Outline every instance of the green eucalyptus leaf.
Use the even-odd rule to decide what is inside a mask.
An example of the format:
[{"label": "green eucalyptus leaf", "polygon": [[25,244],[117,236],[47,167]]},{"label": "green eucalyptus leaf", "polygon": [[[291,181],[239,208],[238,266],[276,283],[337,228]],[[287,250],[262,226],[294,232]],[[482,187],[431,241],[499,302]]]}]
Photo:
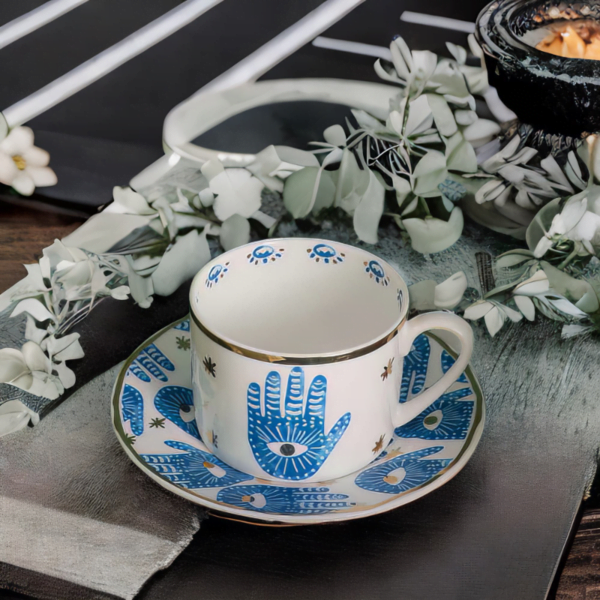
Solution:
[{"label": "green eucalyptus leaf", "polygon": [[536,214],[526,231],[526,240],[529,250],[534,252],[541,238],[545,236],[546,232],[550,229],[554,217],[561,212],[561,199],[557,198],[546,205]]},{"label": "green eucalyptus leaf", "polygon": [[283,180],[288,177],[291,173],[302,169],[307,166],[312,166],[319,167],[319,162],[315,155],[309,152],[286,146],[277,146],[271,145],[256,155],[254,162],[247,166],[246,168],[265,184],[269,189],[279,192],[283,192]]},{"label": "green eucalyptus leaf", "polygon": [[[580,310],[591,313],[596,312],[600,307],[597,295],[589,282],[583,279],[577,279],[560,270],[547,262],[542,261],[541,265],[544,272],[548,278],[550,288],[566,298],[571,302],[575,303]],[[581,306],[578,305],[581,301]]]},{"label": "green eucalyptus leaf", "polygon": [[337,188],[335,194],[335,206],[342,208],[347,214],[353,214],[361,201],[370,183],[370,179],[369,172],[360,168],[353,152],[345,148],[337,175]]},{"label": "green eucalyptus leaf", "polygon": [[392,61],[397,72],[403,79],[407,80],[410,78],[410,74],[413,69],[413,61],[412,54],[408,46],[402,37],[397,37],[390,45],[390,49],[392,57]]},{"label": "green eucalyptus leaf", "polygon": [[467,59],[467,53],[466,49],[450,42],[447,42],[446,45],[449,51],[457,62],[461,65],[465,64]]},{"label": "green eucalyptus leaf", "polygon": [[68,247],[80,248],[98,254],[114,251],[130,234],[141,230],[150,223],[152,217],[129,214],[122,214],[102,212],[91,217],[77,229],[62,240],[63,244]]},{"label": "green eucalyptus leaf", "polygon": [[371,244],[375,244],[379,241],[377,234],[380,220],[384,210],[384,205],[385,189],[381,180],[381,175],[370,170],[368,171],[369,181],[368,186],[359,204],[355,210],[353,218],[354,228],[360,240]]},{"label": "green eucalyptus leaf", "polygon": [[422,197],[435,197],[443,195],[438,186],[446,180],[448,173],[446,166],[446,158],[442,153],[435,151],[430,151],[421,159],[414,170],[413,176],[416,180],[414,187],[415,194]]},{"label": "green eucalyptus leaf", "polygon": [[486,119],[478,119],[477,121],[466,127],[463,131],[465,138],[472,144],[474,148],[478,148],[486,144],[499,134],[502,128],[496,122]]},{"label": "green eucalyptus leaf", "polygon": [[247,218],[237,214],[231,216],[221,225],[220,234],[220,242],[222,247],[227,251],[243,245],[249,242],[250,238],[250,224]]},{"label": "green eucalyptus leaf", "polygon": [[395,191],[398,204],[401,208],[407,198],[412,192],[412,187],[410,181],[409,181],[403,177],[401,177],[394,175],[392,178],[393,186]]},{"label": "green eucalyptus leaf", "polygon": [[382,64],[379,58],[374,64],[374,69],[377,75],[382,79],[391,83],[403,85],[406,81],[400,78],[396,73],[389,73],[386,69]]},{"label": "green eucalyptus leaf", "polygon": [[337,172],[327,171],[322,171],[319,186],[312,210],[313,214],[317,214],[324,209],[330,208],[334,203],[336,191],[335,174]]},{"label": "green eucalyptus leaf", "polygon": [[39,322],[44,322],[48,320],[55,322],[56,320],[56,316],[48,310],[48,308],[40,301],[34,298],[29,298],[19,302],[11,314],[11,318],[23,313],[25,313],[29,315]]},{"label": "green eucalyptus leaf", "polygon": [[402,222],[411,239],[411,244],[414,250],[423,254],[428,254],[440,252],[450,247],[459,239],[463,229],[464,223],[462,211],[457,206],[451,213],[449,221],[445,221],[431,217],[423,219],[403,219]]},{"label": "green eucalyptus leaf", "polygon": [[499,268],[510,268],[522,264],[523,262],[536,259],[531,251],[522,249],[515,249],[502,254],[496,260],[496,266]]},{"label": "green eucalyptus leaf", "polygon": [[201,235],[194,230],[176,240],[169,250],[164,254],[159,265],[151,276],[154,292],[161,296],[167,296],[173,293],[186,281],[194,276],[211,258],[210,249],[206,238],[209,228],[207,227]]},{"label": "green eucalyptus leaf", "polygon": [[39,422],[39,416],[33,411],[18,400],[9,400],[4,402],[0,407],[0,437],[19,431],[28,426],[30,422],[35,425]]},{"label": "green eucalyptus leaf", "polygon": [[375,132],[379,131],[384,132],[385,130],[385,125],[376,118],[369,114],[363,110],[352,109],[351,112],[356,120],[360,127]]},{"label": "green eucalyptus leaf", "polygon": [[[426,96],[420,96],[408,104],[408,118],[405,127],[405,134],[409,137],[414,137],[429,131],[433,127],[434,119],[433,113]],[[401,128],[397,131],[401,133]]]},{"label": "green eucalyptus leaf", "polygon": [[437,94],[427,94],[426,96],[437,128],[444,137],[451,137],[458,131],[458,127],[452,111],[444,97]]},{"label": "green eucalyptus leaf", "polygon": [[283,193],[283,199],[285,207],[295,219],[306,218],[316,205],[321,209],[333,205],[335,187],[328,172],[316,167],[307,167],[294,173],[286,180]]},{"label": "green eucalyptus leaf", "polygon": [[474,148],[465,138],[461,132],[458,132],[446,140],[446,158],[448,171],[456,171],[464,173],[476,173],[478,169],[477,159]]},{"label": "green eucalyptus leaf", "polygon": [[344,130],[342,126],[338,125],[333,125],[326,129],[323,134],[323,138],[330,144],[334,146],[341,147],[346,146],[346,135]]}]

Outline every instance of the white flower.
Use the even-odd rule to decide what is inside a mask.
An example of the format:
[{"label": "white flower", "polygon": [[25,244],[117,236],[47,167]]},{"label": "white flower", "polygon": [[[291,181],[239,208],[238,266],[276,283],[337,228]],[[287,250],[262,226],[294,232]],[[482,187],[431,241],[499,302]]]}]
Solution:
[{"label": "white flower", "polygon": [[462,211],[459,207],[455,207],[451,212],[449,220],[445,221],[441,219],[430,217],[423,219],[414,218],[402,219],[402,224],[410,236],[412,248],[416,251],[422,254],[430,254],[440,252],[452,246],[461,236],[464,224],[464,220]]},{"label": "white flower", "polygon": [[30,409],[18,400],[12,400],[3,403],[0,407],[0,437],[20,430],[24,428],[30,423],[36,425],[39,421],[39,415]]},{"label": "white flower", "polygon": [[30,196],[34,191],[36,187],[54,186],[57,182],[57,178],[53,170],[48,167],[50,156],[48,152],[34,146],[34,133],[29,127],[17,127],[10,132],[7,137],[0,142],[0,183],[11,186],[19,193],[25,196]]},{"label": "white flower", "polygon": [[460,303],[467,288],[467,281],[465,272],[459,271],[437,286],[434,280],[427,280],[418,282],[409,287],[410,307],[417,310],[452,310]]},{"label": "white flower", "polygon": [[467,308],[464,314],[464,318],[468,320],[477,320],[484,318],[487,329],[492,337],[500,330],[505,323],[507,319],[515,323],[521,321],[523,317],[520,313],[496,301],[490,300],[479,301]]},{"label": "white flower", "polygon": [[223,222],[236,213],[244,217],[249,218],[260,209],[262,201],[261,196],[264,184],[247,170],[242,168],[231,168],[225,169],[218,160],[212,160],[202,165],[202,173],[209,180],[210,190],[217,196],[213,206],[215,215]]},{"label": "white flower", "polygon": [[550,228],[537,244],[534,254],[538,258],[543,257],[556,241],[567,240],[575,242],[577,252],[596,254],[595,247],[600,246],[600,186],[592,186],[586,190],[570,198],[566,203],[561,213],[554,217]]},{"label": "white flower", "polygon": [[599,308],[598,298],[589,282],[574,278],[547,263],[542,263],[543,268],[534,273],[531,277],[517,285],[513,292],[515,303],[524,316],[530,321],[534,321],[536,308],[540,309],[545,315],[556,320],[564,322],[586,319],[588,314],[595,313]]},{"label": "white flower", "polygon": [[[75,333],[60,338],[48,337],[40,343],[32,340],[26,341],[21,350],[7,348],[0,350],[0,382],[6,383],[38,396],[54,399],[63,393],[65,389],[71,388],[75,383],[75,376],[72,370],[66,366],[66,361],[79,359],[84,356],[79,340],[79,334]],[[37,330],[29,319],[27,331],[32,332],[43,334],[42,330]]]}]

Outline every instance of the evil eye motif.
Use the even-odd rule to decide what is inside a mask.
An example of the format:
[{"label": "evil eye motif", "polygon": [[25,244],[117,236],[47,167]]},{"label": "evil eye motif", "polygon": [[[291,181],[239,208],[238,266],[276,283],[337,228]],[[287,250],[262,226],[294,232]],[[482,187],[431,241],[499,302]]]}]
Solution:
[{"label": "evil eye motif", "polygon": [[262,245],[255,248],[247,257],[250,263],[255,265],[264,264],[275,261],[278,259],[282,258],[284,250],[282,247],[278,250],[268,245]]},{"label": "evil eye motif", "polygon": [[167,386],[160,389],[154,399],[155,408],[159,411],[162,416],[167,418],[181,429],[198,439],[201,439],[195,419],[195,411],[193,403],[193,393],[191,389],[180,386]]},{"label": "evil eye motif", "polygon": [[207,288],[211,288],[215,285],[225,276],[228,271],[229,261],[223,265],[218,264],[211,268],[205,283]]},{"label": "evil eye motif", "polygon": [[375,280],[377,284],[385,286],[389,285],[389,278],[386,274],[381,264],[374,260],[364,262],[365,267],[365,271],[369,274],[370,278]]},{"label": "evil eye motif", "polygon": [[298,457],[305,453],[308,449],[308,446],[299,443],[289,442],[271,442],[266,445],[270,451],[279,456],[284,457],[289,457],[293,456]]},{"label": "evil eye motif", "polygon": [[338,253],[336,249],[329,245],[320,243],[311,248],[308,249],[309,258],[315,260],[315,262],[323,262],[327,264],[331,263],[334,264],[342,263],[345,258],[345,253]]},{"label": "evil eye motif", "polygon": [[333,494],[327,487],[317,488],[285,488],[263,485],[242,485],[223,489],[218,493],[217,500],[231,505],[264,513],[281,514],[324,514],[334,511],[348,509],[356,505],[347,501],[349,497],[344,494]]}]

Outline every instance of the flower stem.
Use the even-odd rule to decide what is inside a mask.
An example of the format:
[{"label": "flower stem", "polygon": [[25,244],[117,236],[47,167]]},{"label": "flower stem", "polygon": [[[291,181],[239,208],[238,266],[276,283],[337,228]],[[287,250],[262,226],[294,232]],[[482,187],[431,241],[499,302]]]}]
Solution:
[{"label": "flower stem", "polygon": [[563,270],[575,259],[577,255],[577,251],[574,249],[566,258],[563,262],[558,265],[558,270]]}]

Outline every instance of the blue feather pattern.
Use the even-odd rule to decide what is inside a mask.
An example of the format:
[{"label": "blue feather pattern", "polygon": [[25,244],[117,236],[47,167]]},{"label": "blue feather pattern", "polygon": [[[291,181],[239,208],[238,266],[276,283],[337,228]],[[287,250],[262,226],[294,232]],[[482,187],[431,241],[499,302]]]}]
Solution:
[{"label": "blue feather pattern", "polygon": [[356,485],[366,490],[388,494],[397,494],[411,490],[429,481],[450,463],[451,459],[427,459],[427,457],[443,450],[443,446],[437,446],[394,457],[383,463],[367,469],[359,474],[355,481]]},{"label": "blue feather pattern", "polygon": [[151,344],[143,350],[132,363],[128,371],[141,380],[146,382],[150,382],[149,374],[158,380],[165,383],[169,380],[165,371],[172,372],[176,369],[173,364],[158,348],[155,344]]},{"label": "blue feather pattern", "polygon": [[284,488],[271,485],[244,485],[225,488],[218,493],[217,500],[235,506],[264,513],[277,514],[323,514],[351,508],[356,504],[347,502],[348,496],[344,494],[332,494],[328,487],[314,488]]},{"label": "blue feather pattern", "polygon": [[125,384],[122,395],[121,400],[123,420],[126,422],[129,421],[132,433],[136,436],[140,436],[144,432],[143,409],[143,396],[137,389],[130,385]]},{"label": "blue feather pattern", "polygon": [[403,403],[408,400],[409,392],[415,395],[423,391],[427,375],[430,353],[430,342],[426,335],[420,335],[414,342],[410,353],[404,358],[403,369],[400,397],[399,401]]},{"label": "blue feather pattern", "polygon": [[173,483],[188,489],[211,488],[222,487],[253,479],[251,475],[240,472],[224,463],[212,454],[181,442],[168,440],[165,445],[183,452],[176,454],[167,454],[141,455],[142,459],[147,463],[158,473]]}]

